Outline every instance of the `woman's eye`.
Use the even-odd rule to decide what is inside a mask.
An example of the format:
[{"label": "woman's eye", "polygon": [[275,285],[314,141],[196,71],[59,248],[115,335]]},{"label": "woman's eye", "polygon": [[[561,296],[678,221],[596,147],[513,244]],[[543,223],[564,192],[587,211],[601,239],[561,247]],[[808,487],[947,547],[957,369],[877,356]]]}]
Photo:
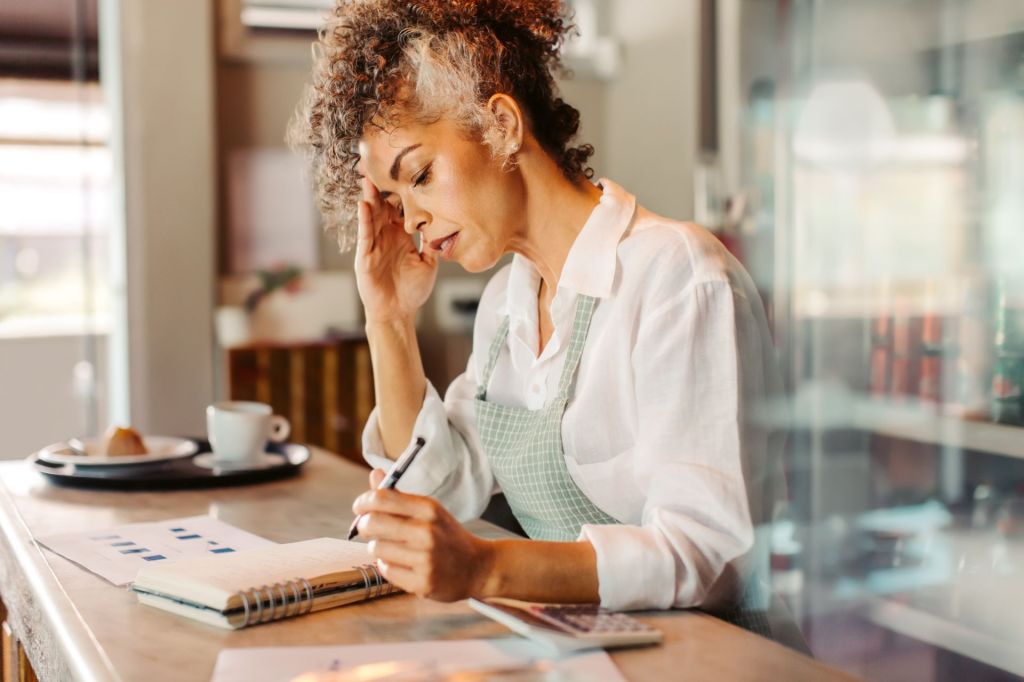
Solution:
[{"label": "woman's eye", "polygon": [[417,187],[424,185],[429,182],[432,164],[428,164],[428,165],[415,176],[414,175],[412,186]]}]

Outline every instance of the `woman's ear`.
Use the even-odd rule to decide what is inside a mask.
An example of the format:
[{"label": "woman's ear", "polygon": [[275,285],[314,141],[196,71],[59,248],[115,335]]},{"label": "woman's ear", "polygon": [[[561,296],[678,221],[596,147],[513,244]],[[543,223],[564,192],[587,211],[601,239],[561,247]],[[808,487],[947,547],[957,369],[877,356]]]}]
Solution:
[{"label": "woman's ear", "polygon": [[491,96],[487,105],[488,109],[491,114],[493,127],[487,139],[493,148],[496,155],[509,157],[519,152],[522,147],[525,133],[525,123],[522,111],[515,99],[505,93],[498,93]]}]

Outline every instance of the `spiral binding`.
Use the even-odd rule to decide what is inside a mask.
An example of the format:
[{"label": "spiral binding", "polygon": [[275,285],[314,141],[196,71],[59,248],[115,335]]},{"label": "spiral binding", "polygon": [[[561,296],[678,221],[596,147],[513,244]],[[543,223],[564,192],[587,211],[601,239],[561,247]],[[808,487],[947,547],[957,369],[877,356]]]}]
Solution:
[{"label": "spiral binding", "polygon": [[[238,592],[237,595],[242,603],[243,617],[242,627],[270,622],[293,616],[303,615],[312,611],[316,595],[310,582],[304,578],[296,578],[289,581],[276,583]],[[370,564],[354,567],[362,576],[364,583],[364,599],[368,600],[389,595],[396,589],[382,577],[376,567]]]},{"label": "spiral binding", "polygon": [[357,567],[364,579],[365,589],[364,599],[368,600],[385,596],[392,594],[396,588],[385,580],[381,575],[375,566],[369,564]]}]

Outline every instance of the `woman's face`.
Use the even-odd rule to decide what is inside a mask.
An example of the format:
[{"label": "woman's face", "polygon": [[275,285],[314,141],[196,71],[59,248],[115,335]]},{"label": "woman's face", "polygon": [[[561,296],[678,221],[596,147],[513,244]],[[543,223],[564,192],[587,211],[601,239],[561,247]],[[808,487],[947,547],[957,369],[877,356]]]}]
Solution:
[{"label": "woman's face", "polygon": [[469,272],[480,272],[493,267],[510,248],[510,242],[525,229],[525,193],[521,173],[502,170],[500,160],[492,158],[490,148],[481,142],[471,138],[450,118],[430,123],[408,123],[389,130],[370,128],[359,144],[363,172],[380,191],[383,199],[402,210],[406,232],[421,232],[424,250],[433,248],[441,257],[456,261]]}]

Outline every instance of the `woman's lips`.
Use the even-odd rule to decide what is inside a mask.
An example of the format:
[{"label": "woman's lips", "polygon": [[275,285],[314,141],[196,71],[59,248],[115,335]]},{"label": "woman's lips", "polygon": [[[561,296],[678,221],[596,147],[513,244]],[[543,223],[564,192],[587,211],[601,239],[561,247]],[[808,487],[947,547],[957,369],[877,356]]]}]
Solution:
[{"label": "woman's lips", "polygon": [[455,245],[458,239],[459,232],[457,231],[444,237],[431,241],[430,245],[434,250],[439,251],[444,258],[448,259],[450,258]]}]

